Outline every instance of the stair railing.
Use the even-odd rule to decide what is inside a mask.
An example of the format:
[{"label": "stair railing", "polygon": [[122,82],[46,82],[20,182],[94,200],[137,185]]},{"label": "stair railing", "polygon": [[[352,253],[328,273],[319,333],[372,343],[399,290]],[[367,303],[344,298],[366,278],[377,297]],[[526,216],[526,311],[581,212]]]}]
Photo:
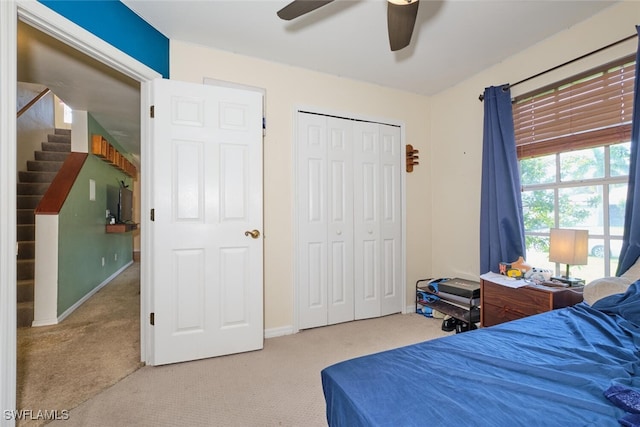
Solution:
[{"label": "stair railing", "polygon": [[50,92],[50,88],[46,88],[37,95],[17,112],[17,118],[18,118],[42,98]]}]

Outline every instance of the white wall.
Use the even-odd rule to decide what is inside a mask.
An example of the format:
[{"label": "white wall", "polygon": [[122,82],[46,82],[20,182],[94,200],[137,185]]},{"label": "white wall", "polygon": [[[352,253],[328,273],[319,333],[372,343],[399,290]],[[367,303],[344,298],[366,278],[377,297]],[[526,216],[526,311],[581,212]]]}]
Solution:
[{"label": "white wall", "polygon": [[[52,133],[54,124],[54,95],[50,92],[42,98],[27,110],[16,120],[17,132],[17,171],[27,171],[27,161],[34,159],[34,151],[42,150],[41,143],[47,141],[47,134]],[[18,110],[33,100],[45,87],[40,85],[19,82],[17,86]]]},{"label": "white wall", "polygon": [[[172,40],[170,55],[171,61],[170,74],[172,79],[200,83],[206,78],[218,79],[266,89],[266,112],[267,134],[264,147],[265,261],[265,329],[287,328],[293,324],[293,201],[292,196],[293,178],[292,150],[295,109],[302,106],[318,108],[348,115],[398,121],[405,124],[407,143],[420,150],[420,160],[428,159],[431,142],[429,137],[430,103],[426,97],[278,64]],[[412,290],[416,279],[427,277],[430,272],[431,246],[431,209],[429,205],[431,184],[428,177],[427,166],[415,166],[413,173],[407,175],[407,289]],[[413,301],[412,292],[407,292],[407,305]]]},{"label": "white wall", "polygon": [[[431,98],[431,134],[429,139],[433,141],[429,179],[433,194],[432,230],[433,244],[433,276],[455,275],[460,277],[475,278],[479,272],[479,227],[482,142],[483,124],[483,104],[477,99],[485,87],[513,83],[578,57],[636,33],[635,25],[640,23],[640,2],[629,1],[616,4],[597,15],[554,36]],[[511,96],[516,96],[596,66],[635,52],[637,43],[636,39],[617,47],[613,48],[513,88]]]}]

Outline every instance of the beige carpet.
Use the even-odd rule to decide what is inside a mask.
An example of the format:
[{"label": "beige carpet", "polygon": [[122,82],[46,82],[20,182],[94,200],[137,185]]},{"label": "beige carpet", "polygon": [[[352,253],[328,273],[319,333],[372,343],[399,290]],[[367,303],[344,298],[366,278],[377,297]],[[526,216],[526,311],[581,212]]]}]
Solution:
[{"label": "beige carpet", "polygon": [[44,424],[44,420],[32,420],[39,411],[56,411],[69,410],[111,386],[140,367],[139,308],[139,263],[135,262],[65,319],[60,325],[32,328],[19,328],[17,332],[17,382],[17,406],[19,410],[33,411],[28,420],[17,421],[19,426],[36,426]]},{"label": "beige carpet", "polygon": [[69,420],[51,422],[50,426],[70,427],[76,426],[326,426],[325,408],[320,379],[320,370],[336,362],[354,357],[450,334],[440,331],[441,320],[429,319],[416,314],[402,315],[398,314],[382,318],[351,322],[304,331],[297,334],[267,339],[263,350],[240,354],[159,367],[145,366],[71,411]]}]

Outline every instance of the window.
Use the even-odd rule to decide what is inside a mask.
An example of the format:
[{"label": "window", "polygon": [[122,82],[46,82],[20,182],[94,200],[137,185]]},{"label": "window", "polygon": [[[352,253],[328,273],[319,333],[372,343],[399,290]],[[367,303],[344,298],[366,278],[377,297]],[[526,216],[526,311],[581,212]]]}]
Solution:
[{"label": "window", "polygon": [[67,105],[63,103],[62,102],[63,108],[63,122],[67,124],[71,124],[72,123],[72,119],[73,113],[71,108]]},{"label": "window", "polygon": [[555,265],[548,260],[549,229],[555,227],[589,230],[589,253],[587,266],[571,266],[571,275],[589,281],[600,277],[614,275],[617,267],[622,240],[629,168],[631,122],[635,65],[633,58],[625,58],[619,61],[521,97],[513,103],[517,150],[520,163],[527,260],[532,266],[551,269],[558,275],[564,274],[565,265]]}]

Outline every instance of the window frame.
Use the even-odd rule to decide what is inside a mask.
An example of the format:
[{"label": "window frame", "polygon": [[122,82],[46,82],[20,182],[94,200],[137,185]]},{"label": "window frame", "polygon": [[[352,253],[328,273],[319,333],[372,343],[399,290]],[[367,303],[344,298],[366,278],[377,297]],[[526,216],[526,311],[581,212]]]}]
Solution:
[{"label": "window frame", "polygon": [[[628,97],[629,79],[633,82],[635,72],[635,54],[626,56],[598,67],[517,97],[513,100],[514,112],[514,128],[516,135],[516,149],[520,177],[522,178],[522,162],[528,159],[552,155],[555,162],[555,179],[551,182],[521,185],[521,192],[548,190],[553,192],[553,227],[560,227],[560,194],[562,189],[594,186],[601,193],[602,199],[596,210],[602,209],[602,234],[589,234],[590,246],[593,240],[602,241],[604,248],[604,276],[610,276],[616,273],[611,264],[611,241],[622,242],[622,236],[617,234],[611,235],[610,201],[610,189],[612,185],[628,185],[629,174],[611,176],[611,146],[629,142],[631,138],[631,127],[633,107],[633,96]],[[598,81],[607,82],[614,73],[619,71],[626,86],[623,91],[626,98],[619,103],[621,111],[620,118],[604,127],[586,130],[582,129],[572,134],[570,125],[568,133],[539,132],[543,137],[536,140],[534,135],[527,135],[529,141],[524,144],[518,140],[519,126],[523,121],[516,120],[516,111],[521,104],[539,98],[548,100],[554,98],[553,93],[561,88],[574,87],[578,89],[585,88],[593,89],[593,85],[588,84]],[[562,181],[561,154],[573,151],[598,147],[604,147],[604,173],[603,177]],[[550,231],[533,231],[525,229],[525,237],[530,236],[548,238]],[[545,100],[539,104],[552,111],[556,106],[544,105]],[[562,267],[556,262],[555,267],[556,274],[560,274]],[[600,105],[595,102],[596,115]],[[631,84],[631,95],[633,95],[633,83]],[[610,105],[615,105],[618,100],[614,100]],[[629,69],[634,70],[629,77]],[[581,85],[585,81],[589,83]]]}]

